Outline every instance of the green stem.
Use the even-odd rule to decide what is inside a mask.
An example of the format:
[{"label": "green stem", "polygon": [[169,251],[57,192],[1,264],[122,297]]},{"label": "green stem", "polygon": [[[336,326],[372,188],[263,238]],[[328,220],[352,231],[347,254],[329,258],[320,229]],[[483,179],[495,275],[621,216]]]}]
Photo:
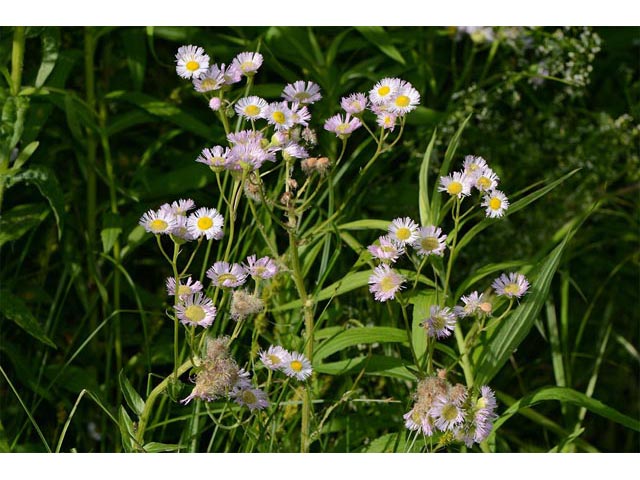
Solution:
[{"label": "green stem", "polygon": [[25,43],[25,27],[16,26],[14,31],[11,62],[12,64],[11,78],[12,82],[11,94],[16,97],[20,91],[22,78]]},{"label": "green stem", "polygon": [[450,277],[452,269],[456,246],[459,234],[458,229],[459,225],[461,200],[456,197],[456,201],[454,214],[454,227],[453,231],[454,237],[450,250],[449,259],[443,289],[443,303],[446,304],[448,300],[447,296],[448,294]]},{"label": "green stem", "polygon": [[407,331],[408,341],[410,348],[411,353],[414,360],[414,363],[419,370],[420,373],[422,373],[422,368],[414,348],[413,345],[413,334],[410,322],[409,321],[405,303],[403,300],[399,300],[398,304],[399,303],[401,307],[404,322],[406,331]]},{"label": "green stem", "polygon": [[174,381],[176,384],[178,380],[179,358],[179,320],[177,316],[176,309],[179,302],[179,290],[180,282],[178,274],[177,261],[179,253],[179,245],[174,242],[174,251],[172,261],[172,265],[175,282],[174,301],[174,309],[173,313],[174,325]]}]

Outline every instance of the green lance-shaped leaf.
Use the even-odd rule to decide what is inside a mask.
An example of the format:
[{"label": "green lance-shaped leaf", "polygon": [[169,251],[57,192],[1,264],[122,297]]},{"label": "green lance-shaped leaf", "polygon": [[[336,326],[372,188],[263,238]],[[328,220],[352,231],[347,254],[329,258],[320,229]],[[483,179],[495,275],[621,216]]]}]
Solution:
[{"label": "green lance-shaped leaf", "polygon": [[130,408],[139,416],[141,415],[144,409],[145,403],[143,400],[131,384],[124,373],[124,371],[120,371],[119,378],[120,387],[124,396],[125,400]]},{"label": "green lance-shaped leaf", "polygon": [[0,290],[0,312],[7,318],[11,320],[17,325],[29,334],[43,343],[56,349],[55,344],[46,334],[43,328],[20,298],[15,296],[7,290]]},{"label": "green lance-shaped leaf", "polygon": [[319,373],[334,375],[340,375],[350,373],[356,373],[364,369],[365,373],[371,375],[390,377],[413,382],[416,381],[416,377],[407,367],[407,362],[398,358],[379,355],[370,355],[368,356],[360,356],[344,360],[314,365],[314,370]]},{"label": "green lance-shaped leaf", "polygon": [[390,58],[404,65],[406,63],[404,58],[397,48],[393,45],[391,37],[382,26],[355,26],[356,30],[361,33],[364,37],[375,45],[386,55]]},{"label": "green lance-shaped leaf", "polygon": [[28,204],[18,205],[9,211],[3,214],[0,218],[0,247],[6,243],[18,239],[41,223],[48,215],[49,211],[44,203],[37,203],[35,204]]},{"label": "green lance-shaped leaf", "polygon": [[118,412],[118,420],[121,436],[122,445],[125,452],[130,453],[134,451],[133,445],[134,447],[135,431],[134,426],[132,421],[125,409],[124,406],[121,405]]},{"label": "green lance-shaped leaf", "polygon": [[506,362],[509,357],[525,338],[529,332],[539,314],[548,294],[552,279],[556,271],[563,251],[571,235],[570,233],[541,263],[537,270],[533,270],[529,277],[531,289],[527,295],[521,300],[521,304],[510,314],[501,320],[495,329],[491,332],[486,344],[482,349],[476,359],[477,370],[475,377],[475,385],[487,384],[498,372]]},{"label": "green lance-shaped leaf", "polygon": [[58,59],[60,47],[60,29],[57,27],[47,27],[41,35],[42,51],[42,60],[35,81],[35,87],[38,88],[42,87],[53,70]]},{"label": "green lance-shaped leaf", "polygon": [[419,203],[420,221],[423,226],[430,225],[434,225],[433,216],[430,209],[428,181],[428,176],[429,164],[436,138],[437,129],[434,129],[431,139],[425,151],[421,165],[419,175]]},{"label": "green lance-shaped leaf", "polygon": [[318,346],[314,353],[313,362],[319,362],[323,359],[337,352],[352,346],[362,344],[382,343],[407,342],[407,334],[402,330],[397,328],[387,327],[365,327],[363,328],[354,328],[341,331]]},{"label": "green lance-shaped leaf", "polygon": [[413,348],[417,358],[418,362],[422,363],[427,349],[427,331],[420,325],[430,314],[430,306],[436,304],[435,290],[425,290],[412,297],[410,301],[413,305],[412,324],[412,338]]}]

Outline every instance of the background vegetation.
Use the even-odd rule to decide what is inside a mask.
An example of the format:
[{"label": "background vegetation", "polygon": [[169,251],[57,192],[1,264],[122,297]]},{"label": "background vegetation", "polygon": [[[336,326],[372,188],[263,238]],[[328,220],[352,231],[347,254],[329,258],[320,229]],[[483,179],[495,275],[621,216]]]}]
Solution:
[{"label": "background vegetation", "polygon": [[[172,329],[166,324],[164,279],[169,273],[152,240],[136,223],[143,212],[167,201],[191,196],[199,206],[218,202],[215,179],[193,160],[224,133],[214,115],[175,74],[174,53],[183,44],[200,45],[218,61],[228,62],[240,51],[259,49],[265,59],[254,94],[277,99],[285,84],[302,78],[320,84],[324,99],[313,107],[313,123],[319,132],[320,150],[335,158],[338,142],[321,128],[324,120],[338,111],[341,96],[368,89],[385,75],[409,80],[422,94],[422,107],[409,117],[402,141],[367,173],[365,187],[354,193],[343,220],[390,219],[401,216],[418,217],[418,172],[434,127],[438,132],[429,174],[435,178],[447,144],[464,119],[471,113],[453,164],[457,167],[466,153],[486,158],[512,193],[522,192],[580,170],[525,211],[482,233],[460,258],[457,283],[484,264],[509,260],[531,266],[545,256],[570,227],[580,226],[564,252],[545,305],[533,329],[494,380],[500,412],[542,386],[571,387],[634,419],[640,416],[638,307],[640,286],[639,213],[639,30],[634,28],[494,29],[491,38],[450,28],[295,28],[291,27],[213,28],[27,28],[22,78],[11,68],[15,28],[1,27],[0,62],[5,81],[0,88],[0,256],[0,451],[53,451],[59,442],[62,451],[110,452],[122,450],[120,429],[111,420],[123,400],[118,374],[121,370],[141,394],[172,369]],[[317,374],[318,416],[328,418],[311,450],[349,452],[385,450],[384,440],[397,439],[414,384],[384,371],[332,373],[329,367]],[[498,451],[639,451],[639,433],[566,402],[543,402],[521,411],[502,426],[494,447]],[[187,444],[194,451],[297,451],[298,414],[294,404],[281,412],[277,443],[248,442],[238,429],[219,433],[213,422],[200,421],[197,439],[183,435],[195,412],[165,399],[164,417],[154,419],[156,441]],[[320,305],[318,338],[351,325],[395,326],[397,312],[375,302],[365,288],[357,288]],[[360,257],[356,244],[367,245],[374,239],[370,231],[351,231],[349,237],[337,234],[317,252],[322,261],[306,275],[320,290],[344,277]],[[255,319],[261,346],[286,338],[299,313],[288,311]],[[384,351],[392,347],[364,342],[333,353],[332,361]],[[266,247],[247,213],[245,237],[250,252]],[[363,137],[350,143],[348,158],[370,148]],[[350,194],[349,180],[336,183],[338,199]],[[245,355],[255,355],[256,339],[247,339]],[[280,306],[295,299],[280,295]]]}]

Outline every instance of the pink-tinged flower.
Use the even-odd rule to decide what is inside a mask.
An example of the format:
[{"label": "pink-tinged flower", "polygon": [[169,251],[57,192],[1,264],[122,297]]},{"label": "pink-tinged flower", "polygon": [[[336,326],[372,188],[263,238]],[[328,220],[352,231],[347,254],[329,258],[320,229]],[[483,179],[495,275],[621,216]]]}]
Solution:
[{"label": "pink-tinged flower", "polygon": [[289,130],[294,124],[294,119],[291,110],[286,102],[275,102],[269,104],[265,110],[265,118],[269,124],[273,125],[276,130]]},{"label": "pink-tinged flower", "polygon": [[250,373],[243,368],[237,370],[235,375],[235,379],[231,389],[242,389],[251,388],[252,384],[250,378]]},{"label": "pink-tinged flower", "polygon": [[238,132],[228,134],[227,138],[230,143],[234,145],[238,145],[259,144],[263,140],[263,136],[261,132],[252,130],[243,130]]},{"label": "pink-tinged flower", "polygon": [[293,124],[302,126],[307,127],[309,122],[311,118],[311,114],[306,106],[301,104],[297,102],[293,102],[290,108],[292,117]]},{"label": "pink-tinged flower", "polygon": [[403,245],[412,245],[419,237],[419,228],[418,224],[408,217],[398,217],[392,221],[388,228],[389,235],[392,240]]},{"label": "pink-tinged flower", "polygon": [[519,273],[512,272],[507,275],[503,273],[499,278],[495,279],[492,285],[498,295],[505,296],[509,298],[520,298],[526,293],[530,285],[525,276]]},{"label": "pink-tinged flower", "polygon": [[182,239],[186,241],[191,241],[196,240],[197,237],[190,233],[188,227],[188,217],[181,215],[176,215],[175,218],[176,222],[176,226],[171,230],[171,235],[178,238]]},{"label": "pink-tinged flower", "polygon": [[217,65],[213,65],[199,76],[192,79],[195,90],[200,93],[204,93],[219,90],[224,84],[224,76]]},{"label": "pink-tinged flower", "polygon": [[481,387],[480,396],[476,403],[476,407],[475,418],[477,419],[493,421],[498,416],[494,413],[497,406],[497,402],[494,393],[491,388],[485,385]]},{"label": "pink-tinged flower", "polygon": [[229,160],[234,163],[226,165],[230,169],[234,169],[255,170],[260,168],[265,161],[275,161],[275,156],[274,154],[263,149],[260,142],[253,142],[251,143],[237,144],[232,147],[229,153]]},{"label": "pink-tinged flower", "polygon": [[461,300],[464,304],[464,306],[458,306],[454,307],[454,311],[458,317],[462,318],[471,316],[477,313],[484,314],[481,306],[485,301],[484,294],[480,294],[476,291],[474,291],[467,296],[462,296]]},{"label": "pink-tinged flower", "polygon": [[395,114],[385,111],[383,111],[377,114],[376,121],[377,125],[384,129],[393,131],[396,125],[397,118]]},{"label": "pink-tinged flower", "polygon": [[257,71],[263,62],[263,57],[260,53],[254,52],[242,52],[236,56],[232,62],[231,66],[242,74],[246,76],[253,76]]},{"label": "pink-tinged flower", "polygon": [[166,211],[176,216],[185,216],[187,212],[195,207],[195,202],[191,199],[180,199],[180,200],[172,202],[170,206],[167,202],[160,207],[161,210]]},{"label": "pink-tinged flower", "polygon": [[265,392],[256,388],[247,388],[243,389],[234,389],[230,395],[238,405],[247,406],[252,411],[257,410],[261,410],[268,407],[269,403]]},{"label": "pink-tinged flower", "polygon": [[312,104],[321,99],[320,88],[318,85],[313,82],[309,81],[305,83],[305,81],[300,80],[288,85],[283,90],[282,97],[286,100],[292,102],[296,102],[307,105]]},{"label": "pink-tinged flower", "polygon": [[353,115],[357,115],[361,114],[365,110],[368,105],[368,100],[365,94],[359,93],[353,93],[347,97],[343,97],[341,101],[341,106],[344,111],[349,114]]},{"label": "pink-tinged flower", "polygon": [[[184,283],[180,282],[178,288],[178,293],[179,297],[182,297],[194,294],[201,291],[203,287],[199,281],[192,281],[190,275]],[[173,276],[166,279],[166,288],[169,296],[175,296],[176,292],[176,280]]]},{"label": "pink-tinged flower", "polygon": [[255,120],[264,117],[265,111],[268,105],[267,101],[257,96],[251,96],[249,97],[241,98],[236,104],[234,108],[237,114],[250,120]]},{"label": "pink-tinged flower", "polygon": [[435,398],[428,414],[433,417],[435,421],[435,426],[442,431],[454,431],[464,420],[464,413],[462,409],[446,396],[440,395]]},{"label": "pink-tinged flower", "polygon": [[466,155],[463,164],[463,171],[465,175],[472,176],[477,176],[481,172],[488,168],[488,164],[484,158],[480,156]]},{"label": "pink-tinged flower", "polygon": [[188,325],[200,326],[206,328],[212,324],[216,316],[217,311],[211,299],[199,292],[192,295],[180,298],[180,303],[175,306],[177,316],[183,324]]},{"label": "pink-tinged flower", "polygon": [[369,93],[369,99],[374,105],[386,104],[395,97],[399,90],[401,85],[401,80],[397,78],[384,78],[376,83]]},{"label": "pink-tinged flower", "polygon": [[449,307],[439,307],[433,304],[430,308],[430,316],[422,322],[422,326],[427,329],[427,334],[431,337],[436,337],[439,339],[449,337],[454,330],[456,323],[456,315],[451,311]]},{"label": "pink-tinged flower", "polygon": [[201,47],[190,45],[186,46],[181,46],[175,56],[176,60],[176,71],[179,76],[183,78],[197,78],[207,70],[209,66],[209,57]]},{"label": "pink-tinged flower", "polygon": [[414,407],[410,411],[403,415],[405,422],[405,427],[411,431],[416,431],[421,430],[424,435],[429,436],[433,435],[433,427],[431,418],[427,415],[422,416]]},{"label": "pink-tinged flower", "polygon": [[213,239],[220,240],[223,235],[223,230],[224,218],[219,214],[215,208],[210,208],[202,207],[189,216],[187,222],[187,227],[189,232],[193,237],[198,238],[204,235],[208,240]]},{"label": "pink-tinged flower", "polygon": [[225,64],[221,64],[220,71],[224,80],[224,85],[231,85],[240,82],[242,78],[242,71],[234,65],[230,65],[226,68]]},{"label": "pink-tinged flower", "polygon": [[418,232],[418,238],[411,244],[416,250],[418,254],[423,256],[434,255],[442,256],[446,247],[446,242],[447,234],[442,234],[442,230],[438,227],[432,226],[427,226],[419,229]]},{"label": "pink-tinged flower", "polygon": [[487,217],[493,218],[497,218],[502,217],[509,206],[509,202],[505,194],[498,190],[494,190],[485,194],[481,206],[487,207],[485,212]]},{"label": "pink-tinged flower", "polygon": [[370,293],[373,293],[376,301],[384,302],[395,298],[396,293],[403,288],[404,277],[393,270],[386,264],[382,264],[374,269],[373,273],[368,280]]},{"label": "pink-tinged flower", "polygon": [[267,351],[261,351],[259,355],[262,362],[268,369],[273,370],[282,370],[286,366],[291,355],[289,351],[280,346],[275,346],[271,345]]},{"label": "pink-tinged flower", "polygon": [[420,93],[408,82],[402,81],[395,96],[387,104],[390,111],[400,116],[404,115],[415,109],[420,104]]},{"label": "pink-tinged flower", "polygon": [[362,126],[362,124],[358,118],[352,118],[348,112],[344,117],[340,114],[331,117],[325,121],[324,128],[326,130],[334,133],[338,136],[347,136],[349,135],[358,128]]},{"label": "pink-tinged flower", "polygon": [[165,209],[159,209],[158,211],[150,210],[143,215],[139,221],[139,223],[148,233],[159,234],[171,234],[177,225],[175,214]]},{"label": "pink-tinged flower", "polygon": [[209,104],[209,108],[213,111],[217,111],[220,109],[221,105],[221,99],[218,97],[214,97],[210,99]]},{"label": "pink-tinged flower", "polygon": [[274,260],[267,256],[261,258],[256,260],[256,255],[247,256],[247,264],[246,268],[248,272],[253,278],[268,279],[277,274],[278,268]]},{"label": "pink-tinged flower", "polygon": [[228,158],[230,150],[228,147],[224,148],[218,145],[210,149],[206,148],[203,149],[200,156],[195,161],[201,163],[208,165],[211,169],[216,170],[222,170],[227,166],[229,162]]},{"label": "pink-tinged flower", "polygon": [[286,360],[284,365],[281,370],[288,376],[302,381],[307,379],[312,373],[312,367],[310,362],[305,355],[297,352],[291,352],[290,356]]},{"label": "pink-tinged flower", "polygon": [[374,258],[376,258],[384,262],[394,263],[399,257],[405,253],[405,249],[403,244],[396,242],[389,236],[385,235],[378,238],[379,245],[371,245],[367,248]]},{"label": "pink-tinged flower", "polygon": [[437,190],[440,191],[445,192],[452,196],[456,196],[459,198],[470,195],[471,183],[471,179],[461,172],[454,172],[454,173],[445,177],[440,177],[440,185]]},{"label": "pink-tinged flower", "polygon": [[220,287],[235,288],[245,283],[247,276],[247,270],[239,264],[235,263],[231,265],[227,262],[220,261],[216,263],[206,271],[206,276],[211,279],[214,286]]}]

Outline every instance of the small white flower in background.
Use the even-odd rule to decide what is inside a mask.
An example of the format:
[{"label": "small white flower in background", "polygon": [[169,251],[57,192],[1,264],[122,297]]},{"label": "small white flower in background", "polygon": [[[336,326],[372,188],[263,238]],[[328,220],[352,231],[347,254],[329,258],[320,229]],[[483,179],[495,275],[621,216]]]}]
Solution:
[{"label": "small white flower in background", "polygon": [[376,121],[377,125],[384,129],[387,129],[393,131],[396,125],[396,115],[392,113],[388,112],[381,112],[377,114]]},{"label": "small white flower in background", "polygon": [[408,217],[398,217],[392,221],[388,228],[389,235],[391,239],[403,245],[409,244],[410,245],[414,243],[419,237],[419,228],[418,224]]},{"label": "small white flower in background", "polygon": [[361,121],[357,118],[352,118],[348,112],[344,117],[340,114],[331,117],[325,121],[324,128],[326,130],[334,133],[338,136],[348,136],[354,131],[362,126]]},{"label": "small white flower in background", "polygon": [[177,65],[176,66],[176,71],[179,76],[183,78],[197,78],[202,74],[206,72],[209,66],[209,57],[201,47],[190,45],[186,46],[181,46],[175,56]]},{"label": "small white flower in background", "polygon": [[366,108],[368,104],[368,100],[365,94],[361,93],[354,93],[346,97],[341,98],[341,108],[347,113],[353,115],[357,115],[363,112]]},{"label": "small white flower in background", "polygon": [[421,326],[427,329],[427,334],[431,337],[435,337],[439,339],[449,337],[455,328],[456,322],[456,315],[447,307],[439,307],[433,304],[430,308],[430,316],[422,322]]},{"label": "small white flower in background", "polygon": [[401,80],[397,78],[390,78],[386,77],[376,83],[369,93],[369,99],[374,105],[385,104],[394,98],[400,89],[401,84]]},{"label": "small white flower in background", "polygon": [[394,263],[399,257],[405,253],[404,245],[393,241],[391,237],[387,235],[378,238],[379,245],[371,245],[367,248],[374,258],[387,262]]},{"label": "small white flower in background", "polygon": [[480,191],[486,192],[494,190],[498,186],[499,178],[490,168],[486,167],[475,177],[474,186]]},{"label": "small white flower in background", "polygon": [[257,278],[264,279],[268,279],[277,274],[278,268],[274,260],[267,256],[261,258],[256,260],[256,255],[247,256],[247,264],[246,268],[251,276],[255,279]]},{"label": "small white flower in background", "polygon": [[307,105],[312,104],[321,99],[320,88],[318,85],[310,81],[307,82],[300,80],[286,86],[283,91],[282,96],[285,100],[292,102],[296,102]]},{"label": "small white flower in background", "polygon": [[245,118],[252,120],[264,118],[265,111],[268,104],[265,99],[255,96],[251,96],[249,97],[241,98],[236,104],[234,108],[237,114]]},{"label": "small white flower in background", "polygon": [[280,370],[284,368],[290,356],[290,352],[281,346],[275,346],[271,345],[267,351],[261,351],[259,355],[262,362],[268,369],[273,370]]},{"label": "small white flower in background", "polygon": [[[192,281],[190,275],[184,283],[180,282],[178,288],[178,293],[179,297],[188,296],[201,291],[203,287],[199,281]],[[166,280],[166,288],[169,296],[175,296],[176,292],[176,279],[173,277],[168,277]]]},{"label": "small white flower in background", "polygon": [[189,210],[195,209],[195,202],[191,199],[181,199],[170,204],[166,203],[161,206],[160,209],[168,212],[174,215],[179,216],[185,216]]},{"label": "small white flower in background", "polygon": [[389,111],[401,116],[414,110],[420,104],[420,94],[409,82],[401,81],[397,92],[393,99],[389,101],[388,106]]},{"label": "small white flower in background", "polygon": [[460,172],[455,172],[445,177],[440,177],[440,185],[437,190],[440,191],[445,192],[452,196],[456,196],[459,198],[470,195],[471,183],[471,178]]},{"label": "small white flower in background", "polygon": [[220,69],[217,65],[213,65],[204,72],[198,77],[194,77],[192,81],[193,81],[194,88],[197,92],[202,93],[219,90],[224,84],[224,77]]},{"label": "small white flower in background", "polygon": [[177,316],[183,324],[199,326],[206,328],[212,324],[216,316],[217,311],[211,299],[199,292],[192,295],[181,297],[181,301],[175,308]]},{"label": "small white flower in background", "polygon": [[159,209],[158,211],[150,210],[143,215],[139,221],[139,224],[144,227],[148,233],[159,234],[169,234],[177,227],[176,216],[166,209]]},{"label": "small white flower in background", "polygon": [[282,371],[288,376],[302,381],[307,379],[312,373],[312,367],[310,361],[303,354],[296,352],[292,352],[285,362]]},{"label": "small white flower in background", "polygon": [[455,314],[459,317],[468,317],[476,314],[477,313],[483,313],[481,305],[485,302],[484,298],[484,294],[480,294],[476,291],[474,291],[467,296],[462,296],[461,300],[464,304],[464,306],[455,306],[454,309]]},{"label": "small white flower in background", "polygon": [[246,76],[253,76],[261,66],[263,62],[263,57],[260,53],[254,52],[242,52],[236,56],[232,62],[231,66],[239,71]]},{"label": "small white flower in background", "polygon": [[246,269],[239,264],[235,263],[231,265],[227,262],[220,261],[216,263],[206,271],[206,276],[212,280],[213,285],[219,287],[234,288],[244,284],[248,275]]},{"label": "small white flower in background", "polygon": [[411,245],[417,250],[417,254],[422,256],[435,255],[443,256],[446,245],[445,240],[446,242],[447,235],[442,233],[441,228],[433,226],[428,226],[418,229],[418,238]]},{"label": "small white flower in background", "polygon": [[498,190],[494,190],[485,194],[481,206],[486,207],[486,216],[492,218],[497,218],[502,217],[509,206],[509,202],[505,194]]},{"label": "small white flower in background", "polygon": [[479,156],[467,155],[463,163],[463,171],[465,175],[469,176],[474,177],[483,171],[488,168],[488,164],[484,158]]},{"label": "small white flower in background", "polygon": [[273,102],[267,106],[264,113],[264,117],[269,124],[273,125],[276,130],[289,130],[294,124],[294,119],[291,110],[286,102]]},{"label": "small white flower in background", "polygon": [[203,163],[213,168],[219,168],[221,169],[226,167],[228,163],[228,157],[230,150],[228,147],[224,148],[221,146],[214,146],[212,149],[206,148],[203,149],[200,156],[196,160],[196,162]]},{"label": "small white flower in background", "polygon": [[495,289],[497,295],[505,296],[512,299],[514,297],[519,298],[525,294],[529,287],[529,283],[525,276],[519,273],[510,272],[508,275],[503,273],[499,278],[495,279],[491,286]]},{"label": "small white flower in background", "polygon": [[395,298],[395,294],[403,287],[404,277],[393,270],[386,264],[382,264],[375,268],[372,275],[368,279],[370,293],[373,293],[376,301],[384,302]]},{"label": "small white flower in background", "polygon": [[240,405],[249,407],[250,411],[261,410],[269,406],[269,403],[265,392],[256,388],[235,388],[230,394],[234,401]]},{"label": "small white flower in background", "polygon": [[220,240],[223,235],[223,229],[224,218],[219,214],[215,208],[211,208],[201,207],[188,217],[187,225],[189,231],[196,239],[204,235],[208,240],[213,239]]}]

